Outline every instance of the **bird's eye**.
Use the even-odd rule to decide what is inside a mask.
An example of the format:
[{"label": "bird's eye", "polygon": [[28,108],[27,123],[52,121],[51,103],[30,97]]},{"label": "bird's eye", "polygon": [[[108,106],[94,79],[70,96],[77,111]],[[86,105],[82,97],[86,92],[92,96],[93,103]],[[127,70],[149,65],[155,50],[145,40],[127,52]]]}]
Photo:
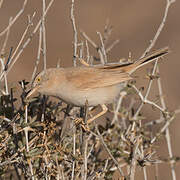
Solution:
[{"label": "bird's eye", "polygon": [[39,82],[41,81],[41,78],[39,76],[36,81]]}]

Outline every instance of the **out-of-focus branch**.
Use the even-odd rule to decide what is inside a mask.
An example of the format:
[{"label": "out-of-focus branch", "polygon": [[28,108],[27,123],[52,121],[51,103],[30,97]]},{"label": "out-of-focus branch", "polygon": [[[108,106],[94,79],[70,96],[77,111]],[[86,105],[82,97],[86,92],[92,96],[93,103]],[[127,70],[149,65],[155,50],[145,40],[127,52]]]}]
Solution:
[{"label": "out-of-focus branch", "polygon": [[45,22],[45,18],[44,13],[45,15],[46,4],[45,0],[43,0],[43,6],[42,13],[43,11],[42,16],[42,30],[43,44],[43,52],[42,50],[43,54],[44,69],[45,71],[47,64],[46,66],[47,62],[47,55],[46,50],[47,52],[46,47],[46,33]]},{"label": "out-of-focus branch", "polygon": [[14,59],[11,64],[7,72],[8,73],[16,62],[24,50],[30,42],[34,35],[36,33],[40,26],[42,22],[43,16],[44,18],[47,14],[47,13],[52,5],[54,1],[55,0],[51,0],[48,5],[42,17],[39,21],[35,27],[33,31],[29,37],[25,42],[19,52]]},{"label": "out-of-focus branch", "polygon": [[[172,158],[173,158],[173,156],[171,144],[171,140],[170,136],[169,127],[167,127],[165,131],[166,135],[165,137],[166,137],[167,146],[168,146],[169,157]],[[158,85],[159,93],[161,104],[164,110],[165,108],[166,110],[166,106],[164,98],[163,93],[161,82],[161,80],[159,77],[157,81]],[[175,180],[176,180],[176,175],[175,170],[174,163],[172,160],[170,163],[171,169],[172,179]],[[161,118],[164,118],[162,112],[160,115]],[[157,67],[157,73],[159,73],[159,67]]]},{"label": "out-of-focus branch", "polygon": [[170,6],[177,0],[167,0],[167,2],[163,18],[156,33],[154,37],[150,42],[150,44],[144,52],[141,57],[142,58],[152,49],[155,44],[157,40],[160,35],[160,34],[163,29],[164,28],[168,13]]},{"label": "out-of-focus branch", "polygon": [[[12,20],[10,24],[0,33],[0,36],[3,36],[8,30],[16,21],[24,11],[26,5],[28,0],[24,0],[24,1],[23,5],[21,9],[17,14]],[[2,6],[3,0],[1,0],[0,4],[0,8]]]},{"label": "out-of-focus branch", "polygon": [[77,29],[75,19],[74,10],[74,6],[75,0],[70,1],[72,2],[71,5],[71,20],[73,29],[74,37],[73,48],[74,46],[73,50],[74,48],[73,55],[73,61],[75,67],[77,63],[77,56],[78,58],[77,52],[78,42]]}]

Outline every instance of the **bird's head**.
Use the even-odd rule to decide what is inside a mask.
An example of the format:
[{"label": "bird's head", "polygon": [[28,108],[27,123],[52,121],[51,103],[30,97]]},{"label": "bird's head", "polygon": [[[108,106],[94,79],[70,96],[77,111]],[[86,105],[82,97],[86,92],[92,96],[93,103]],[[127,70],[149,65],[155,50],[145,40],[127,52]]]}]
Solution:
[{"label": "bird's head", "polygon": [[39,93],[50,95],[50,93],[49,93],[53,85],[54,72],[53,69],[48,69],[46,70],[45,70],[41,72],[35,77],[33,82],[32,85],[31,89],[28,93],[26,97],[27,98],[28,98],[38,92]]}]

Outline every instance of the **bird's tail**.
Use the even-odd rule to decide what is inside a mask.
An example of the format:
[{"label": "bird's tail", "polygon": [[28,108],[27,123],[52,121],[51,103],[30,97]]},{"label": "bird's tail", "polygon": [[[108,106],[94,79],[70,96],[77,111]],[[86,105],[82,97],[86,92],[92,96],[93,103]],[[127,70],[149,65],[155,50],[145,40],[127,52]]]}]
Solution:
[{"label": "bird's tail", "polygon": [[132,73],[142,66],[144,66],[144,65],[149,63],[157,59],[158,58],[163,56],[169,53],[169,48],[167,47],[165,47],[163,48],[151,53],[151,54],[144,57],[138,60],[134,63],[132,65],[132,69],[131,67],[129,72],[130,74]]}]

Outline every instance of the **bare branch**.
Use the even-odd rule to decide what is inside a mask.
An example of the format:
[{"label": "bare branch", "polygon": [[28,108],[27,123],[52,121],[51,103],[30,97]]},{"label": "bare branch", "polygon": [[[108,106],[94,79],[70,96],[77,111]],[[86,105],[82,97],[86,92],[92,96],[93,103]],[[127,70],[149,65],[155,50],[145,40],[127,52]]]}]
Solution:
[{"label": "bare branch", "polygon": [[[173,158],[173,156],[171,144],[171,140],[170,135],[169,128],[168,126],[165,132],[166,132],[166,138],[168,149],[170,159],[171,158]],[[162,87],[161,83],[161,79],[159,77],[157,82],[158,84],[159,94],[161,102],[161,104],[164,110],[165,108],[166,110],[166,106],[165,101],[163,95]],[[171,167],[171,171],[172,177],[173,180],[176,180],[176,176],[174,163],[172,160],[170,163]],[[159,67],[157,67],[157,73],[159,73]],[[163,118],[162,112],[161,114],[161,118]]]},{"label": "bare branch", "polygon": [[99,35],[101,43],[101,52],[103,55],[103,59],[102,57],[103,63],[104,64],[108,63],[107,62],[107,57],[105,48],[102,36],[100,32],[97,32],[98,36]]},{"label": "bare branch", "polygon": [[4,0],[1,0],[0,3],[0,8],[1,8]]},{"label": "bare branch", "polygon": [[114,41],[110,46],[106,48],[106,53],[110,52],[116,45],[120,42],[118,38],[117,40]]},{"label": "bare branch", "polygon": [[[16,21],[24,11],[25,7],[27,3],[27,0],[24,0],[24,1],[23,5],[21,9],[14,18],[15,19],[12,19],[11,23],[7,26],[9,27],[4,28],[6,29],[4,30],[0,33],[0,36],[3,36],[8,30]],[[3,1],[1,0],[0,4],[0,8],[1,6]]]},{"label": "bare branch", "polygon": [[52,5],[54,1],[55,0],[51,0],[49,3],[43,16],[39,21],[34,29],[32,33],[23,45],[19,52],[14,59],[11,64],[7,72],[8,74],[9,72],[20,56],[24,50],[30,42],[34,35],[36,33],[40,26],[42,22],[42,18],[46,16],[47,14],[47,13]]},{"label": "bare branch", "polygon": [[97,133],[101,142],[104,147],[106,151],[109,155],[111,159],[112,159],[118,170],[120,174],[120,175],[124,177],[124,174],[122,170],[119,165],[119,164],[115,158],[113,156],[107,146],[103,139],[102,135],[101,135],[97,126],[98,125],[95,125]]},{"label": "bare branch", "polygon": [[77,33],[77,29],[75,20],[74,11],[74,6],[75,0],[70,1],[72,2],[71,5],[71,18],[74,34],[74,38],[73,47],[74,45],[73,60],[74,66],[76,66],[77,62],[77,56],[78,58],[77,52],[78,40]]},{"label": "bare branch", "polygon": [[46,66],[47,62],[46,47],[46,35],[45,20],[45,15],[44,17],[46,7],[45,0],[41,0],[43,1],[43,6],[42,21],[42,30],[43,44],[43,52],[42,50],[43,53],[44,65],[44,69],[45,71],[47,64]]},{"label": "bare branch", "polygon": [[175,0],[167,0],[167,2],[163,18],[161,23],[160,24],[160,25],[153,39],[150,44],[140,58],[142,58],[152,49],[156,42],[160,34],[163,29],[164,28],[168,13],[169,9],[170,5],[171,7],[171,4],[175,2]]},{"label": "bare branch", "polygon": [[42,42],[42,27],[40,27],[39,32],[39,42],[38,49],[37,58],[35,64],[33,73],[31,79],[31,84],[32,84],[36,74],[38,65],[39,65],[41,52],[42,48],[41,50]]},{"label": "bare branch", "polygon": [[[5,50],[9,36],[10,32],[10,26],[7,27],[9,27],[7,31],[7,32],[4,43],[3,42],[3,46],[1,50],[1,55],[4,55],[5,51]],[[10,17],[9,21],[9,25],[10,25],[12,21],[12,17]]]}]

